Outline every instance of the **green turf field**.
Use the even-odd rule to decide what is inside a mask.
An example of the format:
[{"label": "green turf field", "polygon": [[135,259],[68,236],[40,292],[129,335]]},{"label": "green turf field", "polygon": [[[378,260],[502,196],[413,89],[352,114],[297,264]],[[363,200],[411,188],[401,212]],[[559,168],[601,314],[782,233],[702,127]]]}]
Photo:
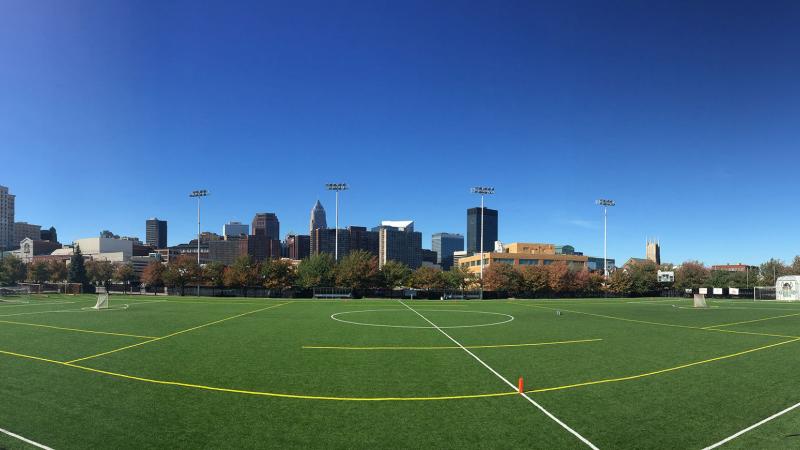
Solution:
[{"label": "green turf field", "polygon": [[[797,377],[800,367],[800,304],[738,301],[710,301],[708,309],[693,309],[689,300],[653,299],[463,301],[307,300],[219,299],[187,297],[111,296],[111,311],[90,311],[94,296],[31,296],[27,303],[0,302],[0,428],[52,448],[251,448],[255,447],[396,448],[589,448],[577,435],[599,448],[706,448],[800,401]],[[722,448],[800,448],[800,407],[724,444]],[[0,448],[33,448],[22,441],[0,432]],[[523,377],[525,396],[517,392],[518,378]]]}]

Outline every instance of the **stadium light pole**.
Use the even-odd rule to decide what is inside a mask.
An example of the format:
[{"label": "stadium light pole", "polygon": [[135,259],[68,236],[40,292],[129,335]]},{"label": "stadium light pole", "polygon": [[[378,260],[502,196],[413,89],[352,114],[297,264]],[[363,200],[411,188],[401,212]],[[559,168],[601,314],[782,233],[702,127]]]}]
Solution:
[{"label": "stadium light pole", "polygon": [[604,274],[604,278],[608,279],[609,274],[607,260],[607,215],[608,207],[612,207],[615,206],[615,201],[606,199],[598,199],[595,204],[602,206],[604,211]]},{"label": "stadium light pole", "polygon": [[[208,191],[204,189],[202,190],[195,190],[190,193],[189,198],[197,198],[197,259],[198,269],[200,266],[200,236],[201,232],[200,209],[201,198],[208,196]],[[197,296],[199,296],[200,288],[199,281],[198,279],[197,288]]]},{"label": "stadium light pole", "polygon": [[480,251],[481,255],[480,266],[480,278],[481,282],[480,289],[480,299],[483,299],[483,285],[484,259],[484,195],[492,195],[496,192],[494,187],[478,186],[471,189],[472,193],[480,195],[481,199],[481,213],[480,242]]},{"label": "stadium light pole", "polygon": [[346,183],[327,183],[326,186],[327,190],[335,191],[335,261],[338,261],[338,232],[339,226],[338,222],[339,214],[339,192],[345,190],[350,189]]}]

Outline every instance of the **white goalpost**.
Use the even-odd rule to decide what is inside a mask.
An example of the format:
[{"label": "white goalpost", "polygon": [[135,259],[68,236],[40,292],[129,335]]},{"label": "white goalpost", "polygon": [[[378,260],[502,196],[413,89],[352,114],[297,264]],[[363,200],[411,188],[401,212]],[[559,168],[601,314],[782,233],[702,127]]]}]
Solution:
[{"label": "white goalpost", "polygon": [[701,294],[697,293],[698,294],[694,294],[694,307],[697,308],[707,308],[706,297],[705,299],[705,294]]},{"label": "white goalpost", "polygon": [[96,304],[92,309],[98,310],[103,309],[108,309],[109,307],[109,294],[106,292],[102,292],[104,293],[99,293],[98,296]]}]

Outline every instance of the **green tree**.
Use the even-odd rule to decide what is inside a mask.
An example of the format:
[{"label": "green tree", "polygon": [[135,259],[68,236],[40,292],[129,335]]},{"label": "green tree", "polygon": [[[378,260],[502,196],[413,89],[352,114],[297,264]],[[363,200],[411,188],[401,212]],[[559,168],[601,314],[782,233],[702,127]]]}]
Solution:
[{"label": "green tree", "polygon": [[378,267],[378,261],[377,257],[370,253],[362,250],[355,250],[340,260],[335,269],[335,277],[337,286],[345,287],[357,290],[361,290],[376,287],[380,284],[380,273]]},{"label": "green tree", "polygon": [[48,262],[48,271],[50,275],[50,281],[56,283],[62,282],[66,280],[68,276],[67,266],[64,261],[52,260]]},{"label": "green tree", "polygon": [[759,283],[765,286],[775,286],[777,279],[782,276],[791,274],[792,270],[791,267],[786,265],[783,261],[774,258],[760,265],[760,274]]},{"label": "green tree", "polygon": [[91,282],[98,286],[104,286],[107,290],[113,277],[115,268],[112,262],[104,260],[92,260],[87,263],[86,268],[87,276]]},{"label": "green tree", "polygon": [[196,259],[188,255],[183,255],[174,259],[169,262],[163,276],[164,281],[166,285],[172,288],[179,288],[180,294],[183,297],[187,285],[193,281],[197,282],[200,274],[200,268],[197,263]]},{"label": "green tree", "polygon": [[114,279],[122,283],[125,287],[125,291],[128,292],[130,289],[130,284],[137,280],[137,276],[131,263],[123,263],[116,265],[114,273]]},{"label": "green tree", "polygon": [[493,263],[484,269],[483,279],[484,283],[483,285],[485,290],[494,291],[506,291],[513,295],[519,292],[522,286],[522,277],[520,273],[512,264],[498,263]]},{"label": "green tree", "polygon": [[268,259],[261,264],[261,274],[263,286],[268,289],[277,290],[289,289],[294,285],[296,278],[296,272],[294,267],[290,261],[274,259]]},{"label": "green tree", "polygon": [[28,280],[35,283],[43,283],[49,281],[49,275],[48,266],[45,262],[41,261],[36,261],[29,264],[27,270]]},{"label": "green tree", "polygon": [[659,286],[657,276],[658,266],[654,263],[650,261],[641,262],[630,264],[626,269],[630,277],[631,283],[631,293],[638,295],[644,295],[658,290]]},{"label": "green tree", "polygon": [[224,286],[224,279],[225,265],[220,262],[216,261],[208,264],[203,268],[203,278],[208,281],[211,285],[216,288],[220,288]]},{"label": "green tree", "polygon": [[400,262],[391,260],[386,262],[380,270],[383,283],[384,286],[390,289],[407,285],[410,279],[412,272],[411,268]]},{"label": "green tree", "polygon": [[80,246],[76,245],[73,254],[70,259],[67,278],[68,282],[81,284],[85,291],[89,284],[89,282],[83,256],[81,252]]},{"label": "green tree", "polygon": [[431,267],[420,267],[413,272],[410,281],[413,288],[428,290],[443,289],[445,285],[441,270]]},{"label": "green tree", "polygon": [[329,287],[333,285],[335,280],[335,275],[334,271],[335,265],[333,257],[327,253],[319,253],[303,260],[298,266],[297,272],[299,285],[308,289],[316,287]]},{"label": "green tree", "polygon": [[463,290],[466,289],[475,282],[475,277],[465,266],[452,266],[449,271],[444,271],[442,274],[446,288],[451,289]]},{"label": "green tree", "polygon": [[687,289],[693,289],[703,287],[708,287],[710,273],[701,262],[695,261],[686,261],[675,272],[675,287],[682,290]]},{"label": "green tree", "polygon": [[14,256],[6,256],[0,263],[0,284],[5,285],[14,285],[19,282],[25,280],[27,267],[22,261],[22,260]]},{"label": "green tree", "polygon": [[244,296],[247,296],[247,292],[249,287],[257,285],[259,281],[259,269],[257,264],[247,255],[242,255],[235,260],[234,264],[225,269],[225,286],[242,289]]}]

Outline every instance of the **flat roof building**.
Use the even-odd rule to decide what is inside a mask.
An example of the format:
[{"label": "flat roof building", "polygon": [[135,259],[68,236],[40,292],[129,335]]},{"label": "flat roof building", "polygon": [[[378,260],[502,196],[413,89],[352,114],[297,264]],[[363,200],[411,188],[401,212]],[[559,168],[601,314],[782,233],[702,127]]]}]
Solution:
[{"label": "flat roof building", "polygon": [[422,233],[414,231],[414,221],[383,221],[381,225],[372,230],[379,232],[379,266],[382,267],[389,261],[395,261],[400,262],[413,269],[418,268],[422,266]]},{"label": "flat roof building", "polygon": [[232,237],[236,237],[249,234],[249,225],[238,222],[230,222],[223,225],[223,233],[222,233],[225,238]]},{"label": "flat roof building", "polygon": [[464,251],[464,236],[456,233],[443,233],[436,233],[432,235],[432,251],[436,252],[437,256],[437,263],[445,270],[447,270],[453,266],[454,257],[453,256],[455,252]]},{"label": "flat roof building", "polygon": [[155,248],[165,248],[168,246],[167,235],[167,221],[156,219],[158,218],[151,218],[146,221],[146,243]]},{"label": "flat roof building", "polygon": [[[467,209],[467,251],[472,253],[481,252],[481,207]],[[483,212],[484,221],[483,242],[483,251],[489,251],[494,250],[495,243],[498,239],[498,211],[484,207]]]},{"label": "flat roof building", "polygon": [[[588,267],[588,257],[583,255],[565,254],[556,253],[556,248],[555,244],[535,243],[524,243],[517,242],[504,245],[504,252],[484,252],[484,268],[496,263],[510,264],[515,266],[536,265],[548,265],[561,262],[567,264],[572,270],[581,270]],[[471,272],[476,273],[480,272],[481,253],[459,258],[457,264],[462,267],[466,267]]]},{"label": "flat roof building", "polygon": [[0,251],[17,248],[20,242],[15,240],[15,231],[14,227],[15,221],[15,195],[9,193],[9,189],[4,186],[0,186]]}]

